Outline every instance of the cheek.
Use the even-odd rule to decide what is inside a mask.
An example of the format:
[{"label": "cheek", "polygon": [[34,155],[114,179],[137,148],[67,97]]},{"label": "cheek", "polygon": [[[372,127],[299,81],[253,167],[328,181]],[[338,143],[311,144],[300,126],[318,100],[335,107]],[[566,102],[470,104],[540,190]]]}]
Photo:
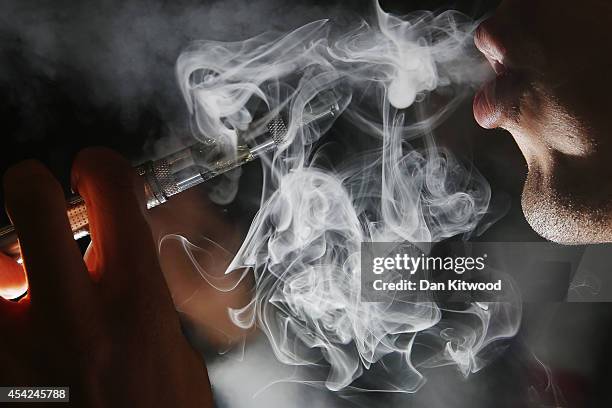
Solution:
[{"label": "cheek", "polygon": [[582,122],[564,108],[555,97],[545,91],[545,84],[537,84],[533,83],[522,95],[517,120],[508,123],[506,127],[512,134],[530,167],[539,166],[544,173],[553,173],[553,170],[546,170],[554,166],[555,157],[565,156],[575,158],[593,156],[596,152],[592,138]]}]

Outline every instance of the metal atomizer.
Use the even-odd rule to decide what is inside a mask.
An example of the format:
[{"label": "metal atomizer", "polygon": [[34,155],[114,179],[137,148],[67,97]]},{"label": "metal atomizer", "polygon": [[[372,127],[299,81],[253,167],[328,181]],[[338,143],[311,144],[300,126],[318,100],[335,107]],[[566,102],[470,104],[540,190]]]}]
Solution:
[{"label": "metal atomizer", "polygon": [[[229,157],[224,153],[221,147],[214,139],[207,139],[171,154],[160,159],[146,162],[136,167],[137,172],[144,180],[146,202],[148,210],[166,202],[169,198],[226,172],[241,166],[275,149],[286,140],[287,132],[287,127],[284,120],[279,115],[267,122],[264,135],[258,137],[259,143],[254,143],[252,147],[245,144],[238,145],[235,154]],[[88,234],[89,222],[85,203],[82,197],[74,196],[67,201],[67,215],[76,240]],[[13,225],[8,225],[0,229],[0,250],[8,255],[18,258],[20,253],[18,238]],[[332,119],[340,113],[340,106],[335,102],[316,111],[308,112],[301,124],[303,126],[321,119]]]}]

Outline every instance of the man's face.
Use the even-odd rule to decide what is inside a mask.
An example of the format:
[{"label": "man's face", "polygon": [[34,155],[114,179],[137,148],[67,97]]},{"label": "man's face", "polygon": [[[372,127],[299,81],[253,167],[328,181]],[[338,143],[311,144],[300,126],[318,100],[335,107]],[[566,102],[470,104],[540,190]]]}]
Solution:
[{"label": "man's face", "polygon": [[562,243],[612,242],[612,105],[609,101],[612,96],[612,2],[606,0],[564,1],[528,0],[505,0],[494,16],[481,25],[476,34],[476,45],[492,64],[497,74],[496,79],[484,86],[474,98],[474,115],[480,125],[487,128],[501,127],[511,132],[526,159],[529,169],[522,197],[523,210],[532,228],[545,238]]}]

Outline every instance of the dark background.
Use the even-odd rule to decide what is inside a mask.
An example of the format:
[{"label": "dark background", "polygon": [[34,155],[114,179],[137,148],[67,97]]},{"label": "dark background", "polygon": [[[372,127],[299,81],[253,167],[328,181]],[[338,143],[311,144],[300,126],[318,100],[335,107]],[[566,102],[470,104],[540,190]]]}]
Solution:
[{"label": "dark background", "polygon": [[[36,158],[48,165],[67,189],[72,158],[82,147],[100,145],[116,149],[135,162],[165,153],[189,140],[186,110],[174,78],[174,63],[181,50],[192,40],[203,38],[225,40],[236,40],[270,29],[289,29],[321,17],[345,18],[349,15],[371,15],[372,4],[369,0],[345,2],[316,1],[296,2],[278,0],[236,1],[154,0],[104,1],[43,1],[3,0],[0,5],[0,172],[24,158]],[[472,406],[495,407],[543,406],[554,388],[546,388],[546,370],[532,357],[533,349],[547,356],[543,359],[554,375],[558,389],[563,394],[568,406],[610,407],[606,388],[611,379],[607,341],[612,339],[608,304],[558,304],[525,306],[525,322],[519,336],[509,344],[505,357],[472,377],[470,381],[485,385],[471,388],[459,378],[436,380],[436,372],[415,403],[430,398],[433,406]],[[493,190],[493,205],[505,216],[479,239],[495,241],[531,241],[540,240],[528,227],[520,210],[520,194],[526,169],[524,162],[510,135],[502,131],[483,131],[474,123],[469,100],[437,131],[441,139],[461,156],[469,158],[489,181]],[[382,1],[384,8],[399,14],[419,9],[457,8],[478,20],[494,9],[498,1]],[[528,387],[541,396],[529,404]],[[392,404],[376,395],[370,404]],[[447,387],[453,390],[442,394],[436,386]],[[0,221],[6,224],[6,216],[2,214]]]}]

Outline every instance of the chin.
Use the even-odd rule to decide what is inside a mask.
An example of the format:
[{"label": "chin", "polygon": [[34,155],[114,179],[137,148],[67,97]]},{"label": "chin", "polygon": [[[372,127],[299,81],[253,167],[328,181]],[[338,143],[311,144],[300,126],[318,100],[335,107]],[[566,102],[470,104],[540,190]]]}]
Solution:
[{"label": "chin", "polygon": [[536,172],[530,171],[527,177],[522,196],[522,208],[527,221],[533,230],[547,240],[566,245],[576,245],[612,242],[612,221],[609,216],[611,212],[608,204],[598,203],[567,193],[562,189],[550,182],[551,178],[543,176]]}]

